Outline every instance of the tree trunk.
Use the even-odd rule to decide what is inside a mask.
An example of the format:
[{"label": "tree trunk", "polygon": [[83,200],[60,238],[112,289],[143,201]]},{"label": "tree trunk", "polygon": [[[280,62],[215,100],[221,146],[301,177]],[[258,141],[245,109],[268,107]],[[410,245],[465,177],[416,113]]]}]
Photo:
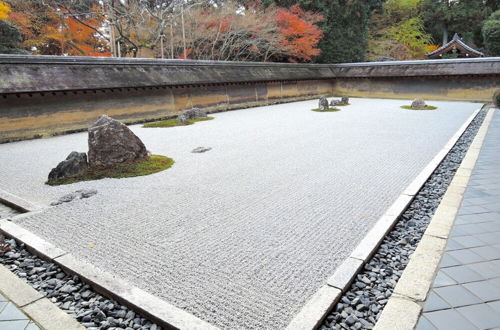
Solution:
[{"label": "tree trunk", "polygon": [[444,26],[443,29],[443,45],[447,43],[448,43],[448,33],[447,26]]}]

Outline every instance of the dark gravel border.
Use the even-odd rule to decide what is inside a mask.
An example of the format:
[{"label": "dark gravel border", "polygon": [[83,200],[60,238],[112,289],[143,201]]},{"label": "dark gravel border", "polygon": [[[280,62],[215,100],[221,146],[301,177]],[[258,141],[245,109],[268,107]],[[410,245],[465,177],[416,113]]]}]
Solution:
[{"label": "dark gravel border", "polygon": [[75,318],[85,327],[89,329],[125,329],[158,330],[162,328],[137,314],[135,312],[111,299],[108,299],[94,291],[88,284],[83,283],[77,275],[68,275],[55,263],[45,261],[27,251],[24,244],[19,244],[13,239],[4,239],[0,234],[0,263],[29,284],[60,308]]},{"label": "dark gravel border", "polygon": [[356,277],[349,290],[344,293],[340,300],[322,324],[319,330],[338,329],[372,329],[380,316],[408,262],[411,255],[416,248],[442,199],[459,166],[482,123],[486,115],[487,110],[480,110],[463,134],[415,197],[406,211],[400,216],[396,225],[383,241],[376,253]]}]

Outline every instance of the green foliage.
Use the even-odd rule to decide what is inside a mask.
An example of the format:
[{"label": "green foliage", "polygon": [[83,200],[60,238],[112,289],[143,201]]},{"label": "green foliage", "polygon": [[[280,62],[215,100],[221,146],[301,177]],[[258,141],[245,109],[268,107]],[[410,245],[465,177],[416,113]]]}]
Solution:
[{"label": "green foliage", "polygon": [[395,22],[408,19],[414,17],[418,16],[418,7],[422,2],[424,0],[387,0],[384,5],[387,17],[388,15],[392,21]]},{"label": "green foliage", "polygon": [[500,9],[491,15],[484,23],[482,30],[482,34],[484,39],[484,43],[486,47],[488,55],[493,56],[500,56]]},{"label": "green foliage", "polygon": [[17,28],[6,21],[0,19],[0,54],[26,54],[26,51],[18,48],[18,44],[22,42],[22,38],[21,34]]},{"label": "green foliage", "polygon": [[406,20],[387,30],[387,36],[391,39],[405,46],[414,58],[422,58],[427,52],[427,46],[432,42],[432,38],[425,31],[422,21],[417,17]]},{"label": "green foliage", "polygon": [[401,106],[402,109],[413,110],[436,110],[437,108],[436,106],[432,106],[428,105],[422,108],[414,108],[410,106],[406,105]]},{"label": "green foliage", "polygon": [[98,180],[104,178],[122,178],[148,175],[168,169],[174,164],[174,160],[165,156],[153,155],[146,158],[134,162],[118,164],[117,166],[102,168],[90,168],[70,177],[60,179],[45,183],[53,186],[58,185],[69,184],[82,181]]},{"label": "green foliage", "polygon": [[175,118],[167,120],[149,123],[143,125],[143,127],[148,128],[161,128],[168,127],[185,126],[194,124],[196,122],[205,121],[214,119],[214,117],[210,117],[201,118],[197,118],[189,120],[184,124],[178,122]]},{"label": "green foliage", "polygon": [[481,28],[485,19],[490,15],[496,4],[482,0],[466,0],[446,1],[424,0],[420,7],[421,16],[428,31],[435,40],[442,40],[444,34],[448,34],[448,40],[452,37],[454,33],[458,33],[466,42],[478,47],[483,47],[483,38],[481,32]]},{"label": "green foliage", "polygon": [[423,0],[388,0],[384,3],[383,12],[374,14],[370,22],[370,35],[367,55],[368,59],[377,61],[382,57],[390,57],[398,60],[419,59],[425,58],[425,54],[429,51],[429,47],[433,42],[432,38],[426,31],[419,15],[419,8]]}]

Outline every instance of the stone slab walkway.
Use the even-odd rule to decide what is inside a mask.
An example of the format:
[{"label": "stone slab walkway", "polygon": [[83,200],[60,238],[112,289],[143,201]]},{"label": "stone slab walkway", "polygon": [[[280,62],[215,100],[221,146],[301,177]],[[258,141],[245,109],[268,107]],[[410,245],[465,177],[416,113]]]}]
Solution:
[{"label": "stone slab walkway", "polygon": [[41,329],[13,303],[1,294],[0,295],[0,329],[5,330],[38,330]]},{"label": "stone slab walkway", "polygon": [[417,330],[448,330],[500,329],[500,142],[500,111],[496,111],[487,134],[481,151],[463,200],[432,288],[425,303],[422,315],[417,326]]}]

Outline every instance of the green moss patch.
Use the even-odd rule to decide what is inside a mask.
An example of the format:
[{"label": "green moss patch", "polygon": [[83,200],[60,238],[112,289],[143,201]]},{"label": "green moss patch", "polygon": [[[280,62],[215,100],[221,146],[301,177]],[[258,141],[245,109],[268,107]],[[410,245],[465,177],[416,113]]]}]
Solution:
[{"label": "green moss patch", "polygon": [[318,108],[314,109],[312,109],[312,111],[319,112],[336,112],[340,111],[340,109],[334,108],[330,108],[327,110],[322,110]]},{"label": "green moss patch", "polygon": [[214,119],[214,117],[210,117],[201,118],[197,118],[189,120],[184,124],[177,122],[176,118],[167,120],[149,123],[143,125],[143,127],[148,128],[170,127],[183,126],[191,125],[197,122],[206,121]]},{"label": "green moss patch", "polygon": [[428,105],[422,108],[414,108],[410,106],[406,105],[402,106],[401,107],[401,108],[409,110],[436,110],[437,108],[436,106],[432,106]]},{"label": "green moss patch", "polygon": [[52,186],[58,185],[69,184],[84,181],[98,180],[105,178],[123,178],[148,175],[168,169],[174,164],[174,160],[165,156],[153,155],[143,159],[128,163],[119,164],[113,167],[99,168],[89,168],[86,170],[71,177],[63,178],[50,182],[45,183]]}]

